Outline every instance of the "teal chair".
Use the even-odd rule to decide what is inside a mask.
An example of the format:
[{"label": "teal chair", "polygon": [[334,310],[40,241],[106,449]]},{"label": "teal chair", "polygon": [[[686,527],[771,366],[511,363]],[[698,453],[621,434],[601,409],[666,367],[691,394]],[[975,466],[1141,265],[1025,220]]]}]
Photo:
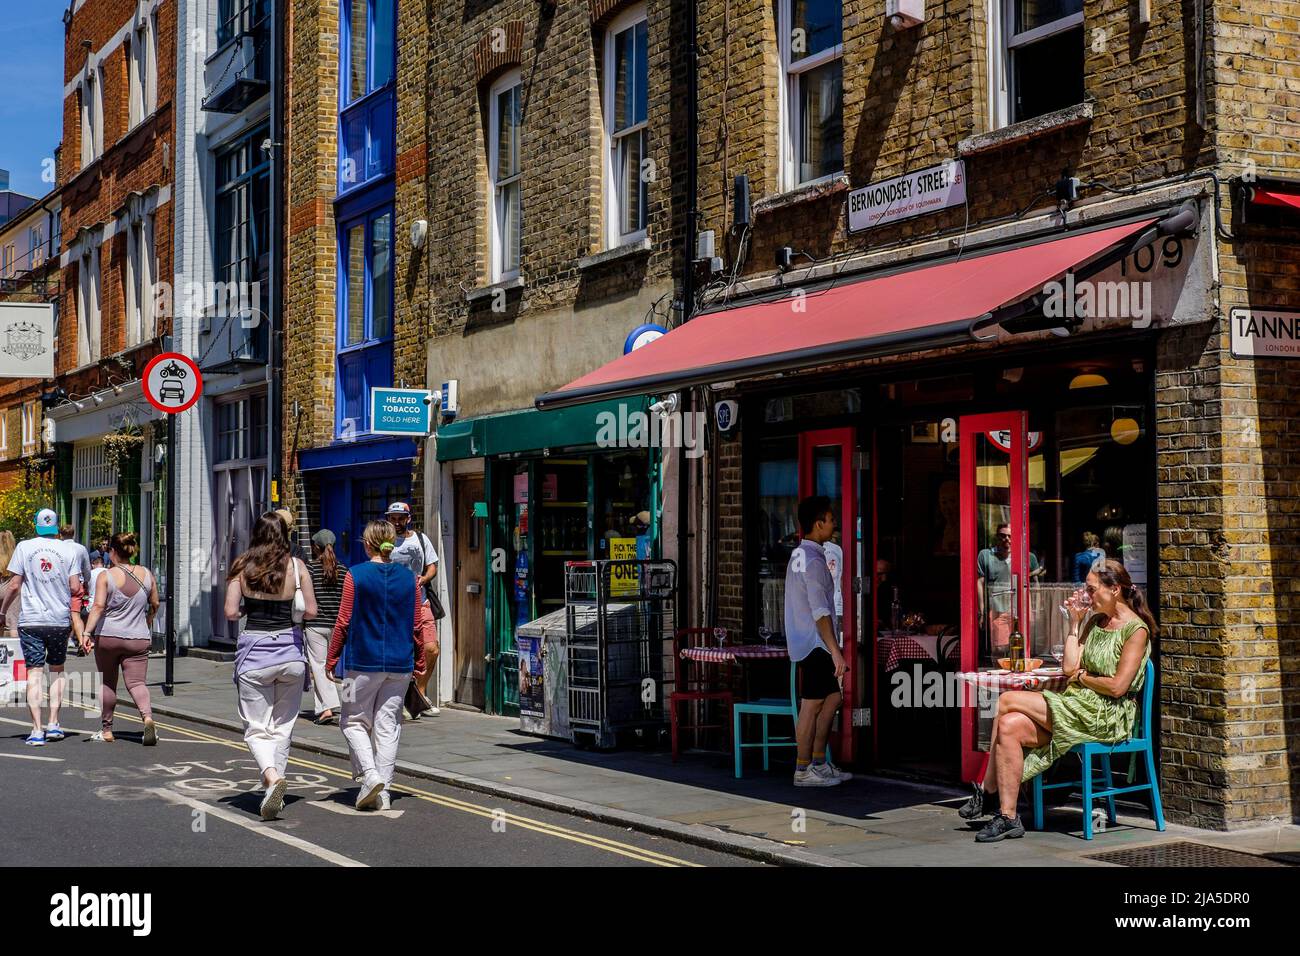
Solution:
[{"label": "teal chair", "polygon": [[[770,766],[769,750],[780,747],[798,747],[793,728],[797,723],[799,710],[796,689],[796,664],[792,661],[790,665],[790,698],[770,698],[734,703],[733,708],[735,777],[739,779],[743,777],[742,765],[744,748],[761,748],[763,755],[763,770],[768,770]],[[762,740],[748,743],[742,741],[742,717],[746,714],[760,715],[762,724]],[[774,716],[792,719],[792,728],[789,736],[772,737],[769,731],[769,719]],[[827,753],[829,757],[830,749],[828,743]]]},{"label": "teal chair", "polygon": [[[1092,805],[1095,800],[1105,799],[1107,803],[1107,819],[1112,826],[1116,821],[1114,796],[1127,793],[1150,791],[1153,819],[1159,832],[1166,829],[1155,770],[1151,720],[1153,702],[1154,666],[1148,659],[1145,668],[1144,683],[1134,724],[1135,734],[1129,739],[1112,744],[1089,742],[1077,745],[1068,752],[1080,755],[1083,768],[1081,779],[1055,784],[1043,784],[1041,774],[1033,779],[1033,825],[1036,830],[1043,829],[1043,791],[1052,789],[1077,788],[1081,791],[1084,812],[1083,829],[1085,840],[1093,839]],[[1128,786],[1114,787],[1110,759],[1112,755],[1130,754],[1134,762],[1139,754],[1144,758],[1146,783],[1133,784],[1131,769]],[[1092,758],[1099,757],[1100,777],[1094,777]]]}]

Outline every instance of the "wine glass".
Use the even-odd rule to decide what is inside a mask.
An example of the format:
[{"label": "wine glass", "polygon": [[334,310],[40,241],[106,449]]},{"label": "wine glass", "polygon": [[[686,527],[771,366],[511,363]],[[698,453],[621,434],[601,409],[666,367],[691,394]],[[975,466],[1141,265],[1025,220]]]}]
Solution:
[{"label": "wine glass", "polygon": [[720,649],[723,647],[726,638],[727,632],[724,627],[715,627],[713,633]]},{"label": "wine glass", "polygon": [[767,647],[772,636],[773,636],[773,632],[765,624],[758,629],[758,634],[763,641],[765,647]]},{"label": "wine glass", "polygon": [[1065,648],[1064,644],[1058,641],[1051,646],[1049,650],[1051,655],[1055,658],[1058,664],[1063,665],[1063,657]]}]

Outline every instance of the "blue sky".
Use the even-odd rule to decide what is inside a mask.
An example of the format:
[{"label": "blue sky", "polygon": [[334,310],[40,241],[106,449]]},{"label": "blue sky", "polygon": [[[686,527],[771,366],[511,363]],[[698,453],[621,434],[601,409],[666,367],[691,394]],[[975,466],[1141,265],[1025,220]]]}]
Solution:
[{"label": "blue sky", "polygon": [[62,102],[64,35],[62,16],[66,0],[0,0],[0,167],[11,172],[11,188],[39,198],[54,186],[42,181],[42,162],[53,154],[62,137]]}]

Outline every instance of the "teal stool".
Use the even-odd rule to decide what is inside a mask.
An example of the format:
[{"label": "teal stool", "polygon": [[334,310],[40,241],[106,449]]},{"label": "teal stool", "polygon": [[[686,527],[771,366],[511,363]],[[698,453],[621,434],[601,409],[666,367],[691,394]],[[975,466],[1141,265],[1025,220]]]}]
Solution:
[{"label": "teal stool", "polygon": [[[1079,780],[1047,785],[1043,784],[1041,774],[1033,779],[1033,825],[1036,830],[1043,829],[1043,790],[1077,788],[1081,790],[1084,814],[1083,825],[1084,839],[1093,839],[1092,802],[1104,798],[1107,803],[1107,818],[1111,825],[1116,821],[1114,796],[1125,793],[1150,791],[1153,817],[1158,831],[1166,830],[1156,775],[1151,727],[1154,678],[1154,666],[1149,659],[1145,668],[1144,684],[1134,724],[1135,734],[1129,739],[1112,744],[1089,742],[1077,745],[1068,752],[1080,755],[1084,772]],[[1126,786],[1114,787],[1110,761],[1111,755],[1143,755],[1147,783]],[[1099,756],[1101,777],[1094,777],[1092,759]]]},{"label": "teal stool", "polygon": [[[799,710],[796,688],[796,663],[792,661],[790,665],[790,699],[767,698],[733,704],[733,735],[735,770],[735,777],[740,780],[743,776],[742,764],[744,748],[763,748],[763,770],[770,770],[769,750],[778,747],[798,747],[794,732],[797,723]],[[756,714],[762,717],[762,741],[744,743],[742,737],[742,719],[743,714]],[[769,732],[768,720],[770,716],[789,717],[792,721],[792,730],[789,736],[772,737]],[[826,754],[828,760],[832,758],[831,743],[827,741]]]}]

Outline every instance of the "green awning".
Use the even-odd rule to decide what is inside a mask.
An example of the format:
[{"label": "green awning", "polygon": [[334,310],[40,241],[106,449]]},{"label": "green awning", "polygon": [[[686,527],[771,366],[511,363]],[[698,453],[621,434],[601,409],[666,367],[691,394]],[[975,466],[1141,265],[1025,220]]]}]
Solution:
[{"label": "green awning", "polygon": [[651,400],[643,395],[567,407],[551,411],[529,409],[456,421],[440,426],[437,432],[437,460],[441,462],[467,458],[596,444],[602,414],[612,414],[615,420],[635,412],[646,412]]}]

